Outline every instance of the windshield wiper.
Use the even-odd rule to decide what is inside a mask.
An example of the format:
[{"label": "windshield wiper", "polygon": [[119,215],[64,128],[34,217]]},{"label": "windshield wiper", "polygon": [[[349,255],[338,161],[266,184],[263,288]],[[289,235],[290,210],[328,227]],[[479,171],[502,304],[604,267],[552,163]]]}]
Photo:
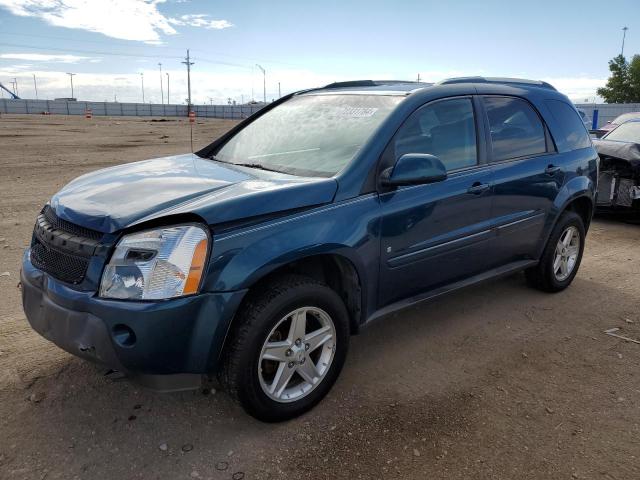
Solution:
[{"label": "windshield wiper", "polygon": [[275,172],[279,173],[283,173],[281,171],[274,169],[266,167],[264,165],[256,163],[231,163],[232,165],[241,166],[245,167],[258,169],[262,170]]},{"label": "windshield wiper", "polygon": [[232,165],[241,166],[245,167],[258,169],[280,173],[284,173],[282,171],[266,167],[264,165],[256,163],[238,163],[226,161],[219,158],[214,155],[207,157],[216,162]]}]

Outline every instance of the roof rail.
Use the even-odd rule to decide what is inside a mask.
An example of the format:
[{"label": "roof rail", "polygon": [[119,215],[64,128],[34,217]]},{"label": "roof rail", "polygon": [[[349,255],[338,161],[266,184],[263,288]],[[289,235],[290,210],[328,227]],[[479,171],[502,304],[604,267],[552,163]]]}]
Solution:
[{"label": "roof rail", "polygon": [[444,85],[464,83],[493,83],[511,85],[533,86],[550,89],[556,91],[555,87],[548,83],[543,81],[516,78],[500,77],[492,77],[473,76],[469,77],[461,77],[445,79],[437,83],[437,85]]}]

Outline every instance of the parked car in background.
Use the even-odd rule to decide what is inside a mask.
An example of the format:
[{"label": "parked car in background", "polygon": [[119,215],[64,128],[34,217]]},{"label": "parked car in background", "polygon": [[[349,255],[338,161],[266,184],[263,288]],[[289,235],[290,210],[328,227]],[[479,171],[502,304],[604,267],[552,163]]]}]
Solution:
[{"label": "parked car in background", "polygon": [[620,115],[613,120],[605,123],[604,125],[593,131],[597,138],[601,138],[607,133],[622,124],[626,122],[631,120],[640,119],[640,112],[631,112]]},{"label": "parked car in background", "polygon": [[626,121],[605,135],[602,139],[594,140],[594,145],[600,156],[600,166],[597,207],[602,210],[613,210],[640,213],[640,118]]},{"label": "parked car in background", "polygon": [[570,285],[579,268],[595,202],[598,156],[570,99],[545,82],[473,77],[445,81],[433,86],[419,83],[362,81],[338,83],[285,96],[268,105],[195,154],[180,155],[117,166],[84,175],[62,188],[38,214],[30,248],[24,254],[21,273],[23,304],[28,321],[37,332],[74,355],[109,366],[164,389],[198,387],[204,376],[217,376],[226,391],[252,415],[267,422],[289,419],[310,409],[328,393],[345,362],[350,336],[375,320],[404,308],[488,279],[524,270],[530,285],[546,292],[559,292]]}]

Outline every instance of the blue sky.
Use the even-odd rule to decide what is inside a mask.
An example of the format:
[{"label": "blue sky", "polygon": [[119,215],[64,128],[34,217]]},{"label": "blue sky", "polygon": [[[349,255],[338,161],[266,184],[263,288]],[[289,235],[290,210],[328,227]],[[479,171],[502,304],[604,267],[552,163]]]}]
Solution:
[{"label": "blue sky", "polygon": [[426,82],[459,75],[516,76],[548,80],[575,100],[593,99],[597,87],[603,85],[608,75],[607,61],[620,52],[623,25],[628,27],[625,54],[640,53],[640,4],[639,0],[510,2],[506,1],[341,1],[305,2],[298,1],[110,0],[0,0],[0,81],[7,87],[15,77],[21,97],[34,98],[33,75],[37,77],[39,98],[70,96],[68,72],[74,72],[75,97],[86,100],[141,101],[141,72],[145,83],[145,101],[161,101],[159,63],[163,66],[163,89],[166,96],[166,72],[170,75],[170,101],[182,104],[186,97],[186,70],[180,62],[189,47],[195,63],[192,76],[193,98],[198,103],[223,103],[229,97],[237,101],[262,98],[262,74],[254,64],[258,63],[267,70],[267,99],[276,98],[280,81],[282,93],[339,80],[362,78],[416,79],[418,73]]}]

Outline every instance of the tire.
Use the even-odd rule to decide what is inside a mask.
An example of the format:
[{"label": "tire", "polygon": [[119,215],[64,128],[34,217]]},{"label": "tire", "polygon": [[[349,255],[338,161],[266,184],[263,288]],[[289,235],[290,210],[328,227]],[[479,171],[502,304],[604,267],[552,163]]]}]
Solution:
[{"label": "tire", "polygon": [[[218,377],[224,389],[253,417],[266,422],[284,421],[298,416],[314,407],[329,391],[340,373],[346,358],[350,333],[348,313],[342,300],[337,293],[321,282],[301,275],[287,275],[278,278],[257,292],[251,292],[238,313],[223,352],[222,365]],[[294,331],[294,317],[304,321],[307,333],[302,343],[286,343],[303,337]],[[317,382],[305,381],[311,377],[309,371],[319,375]],[[283,361],[265,358],[267,350]],[[323,337],[309,335],[320,331]],[[288,374],[290,379],[287,384],[283,382]],[[279,389],[281,382],[286,386],[284,390]],[[282,379],[279,385],[275,378]],[[333,340],[325,340],[331,335]],[[285,343],[285,347],[278,346]]]},{"label": "tire", "polygon": [[[525,271],[526,278],[529,285],[543,291],[553,293],[561,291],[568,287],[572,282],[578,271],[583,254],[585,242],[585,229],[583,220],[579,215],[571,211],[565,211],[560,217],[551,234],[546,245],[539,262],[535,267],[530,268]],[[562,274],[562,271],[556,271],[554,264],[557,258],[557,252],[558,242],[570,230],[576,234],[579,241],[577,249],[573,246],[571,251],[567,247],[567,252],[577,250],[577,256],[570,270],[566,276]]]}]

